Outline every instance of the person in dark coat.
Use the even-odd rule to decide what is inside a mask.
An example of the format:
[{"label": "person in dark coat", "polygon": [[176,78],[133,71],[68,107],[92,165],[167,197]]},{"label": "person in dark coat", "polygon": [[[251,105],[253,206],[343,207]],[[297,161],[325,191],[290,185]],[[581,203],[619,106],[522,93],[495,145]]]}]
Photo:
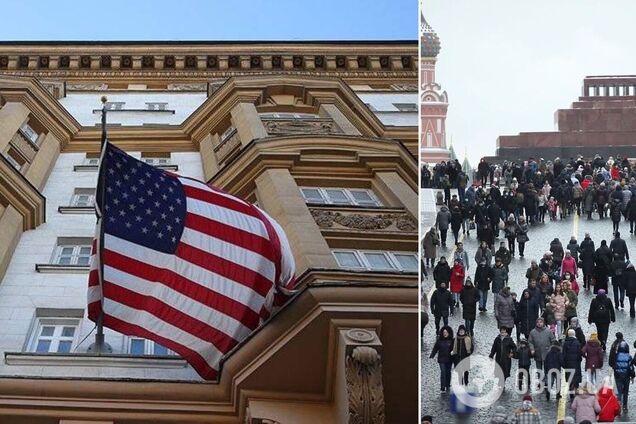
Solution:
[{"label": "person in dark coat", "polygon": [[513,340],[508,333],[508,328],[502,326],[500,329],[500,333],[493,342],[489,357],[494,359],[501,368],[503,373],[504,381],[500,381],[499,383],[503,388],[505,385],[505,380],[510,377],[511,367],[511,360],[516,350],[516,346]]},{"label": "person in dark coat", "polygon": [[577,265],[579,261],[579,257],[580,247],[575,237],[573,235],[570,240],[570,241],[566,247],[566,250],[569,250]]},{"label": "person in dark coat", "polygon": [[594,323],[596,325],[598,332],[598,338],[604,351],[606,350],[606,344],[610,322],[615,322],[616,319],[613,305],[611,300],[606,295],[606,291],[601,289],[598,292],[597,296],[591,301],[588,316],[588,323],[590,324]]},{"label": "person in dark coat", "polygon": [[517,305],[516,312],[516,324],[519,328],[520,332],[524,335],[526,339],[529,337],[529,333],[534,329],[536,321],[539,315],[539,303],[533,299],[529,290],[525,289],[522,293],[521,298]]},{"label": "person in dark coat", "polygon": [[615,364],[613,368],[614,372],[614,378],[617,388],[617,397],[619,402],[622,403],[623,411],[627,411],[630,380],[634,378],[636,373],[634,371],[633,359],[629,353],[629,346],[625,341],[621,341],[618,345],[616,351]]},{"label": "person in dark coat", "polygon": [[524,257],[525,245],[529,240],[528,233],[529,227],[524,218],[521,215],[518,220],[518,225],[516,229],[516,237],[518,245],[519,251],[519,256],[523,258]]},{"label": "person in dark coat", "polygon": [[581,267],[583,272],[584,288],[587,290],[589,290],[595,264],[595,248],[594,243],[590,237],[589,233],[586,233],[584,240],[581,244],[580,249],[580,253]]},{"label": "person in dark coat", "polygon": [[433,277],[435,282],[436,288],[439,288],[443,282],[447,288],[450,282],[451,269],[447,261],[445,256],[441,256],[439,262],[435,266],[433,272]]},{"label": "person in dark coat", "polygon": [[454,244],[458,243],[459,233],[464,218],[462,212],[458,206],[452,207],[450,220],[451,226],[451,230],[453,234],[454,240]]},{"label": "person in dark coat", "polygon": [[625,288],[626,294],[629,300],[630,306],[630,316],[632,319],[636,317],[635,300],[636,302],[636,271],[633,264],[629,263],[626,267],[623,277],[623,281]]},{"label": "person in dark coat", "polygon": [[439,334],[440,334],[434,345],[430,355],[430,359],[434,358],[437,354],[437,359],[440,369],[440,388],[443,393],[450,389],[451,381],[451,371],[453,364],[452,352],[454,340],[452,329],[448,326],[443,326]]},{"label": "person in dark coat", "polygon": [[[551,342],[551,346],[546,356],[543,365],[544,373],[545,371],[546,381],[545,394],[548,401],[550,400],[550,392],[554,386],[559,386],[557,385],[561,378],[562,360],[562,351],[561,346],[558,340],[554,340]],[[560,391],[557,391],[556,398],[561,399]]]},{"label": "person in dark coat", "polygon": [[634,233],[636,225],[636,197],[632,196],[627,205],[627,208],[626,213],[627,217],[630,222],[630,233]]},{"label": "person in dark coat", "polygon": [[575,336],[579,342],[582,347],[586,344],[586,340],[585,335],[580,325],[579,318],[575,316],[574,316],[569,319],[568,324],[568,329],[574,329],[575,331]]},{"label": "person in dark coat", "polygon": [[624,337],[622,333],[618,331],[615,335],[615,339],[611,346],[610,351],[608,357],[608,365],[612,368],[616,367],[615,366],[615,362],[617,350],[618,345],[622,342],[624,341]]},{"label": "person in dark coat", "polygon": [[475,273],[475,282],[476,286],[479,291],[479,311],[486,311],[486,305],[491,283],[493,274],[492,268],[487,265],[486,260],[481,260],[483,261],[479,262]]},{"label": "person in dark coat", "polygon": [[614,254],[614,259],[610,266],[610,274],[612,278],[612,287],[614,298],[614,305],[617,310],[619,306],[624,309],[625,287],[623,276],[627,265],[624,259],[618,254]]},{"label": "person in dark coat", "polygon": [[[452,355],[455,367],[463,360],[472,354],[474,350],[474,344],[471,335],[466,330],[465,325],[460,325],[457,331],[457,335],[454,340],[453,345]],[[458,376],[461,384],[466,385],[468,384],[469,371],[465,371],[463,374]]]},{"label": "person in dark coat", "polygon": [[471,278],[467,277],[463,288],[460,293],[460,301],[462,305],[462,315],[465,322],[465,329],[472,337],[474,334],[474,326],[476,315],[477,304],[480,298],[479,290],[472,284]]},{"label": "person in dark coat", "polygon": [[[579,342],[576,338],[574,329],[569,329],[565,340],[564,341],[562,351],[562,365],[566,370],[566,381],[570,381],[570,385],[569,390],[573,393],[582,380],[581,371],[581,365],[582,359],[581,346]],[[572,394],[569,396],[573,399],[574,395]]]},{"label": "person in dark coat", "polygon": [[600,247],[595,251],[595,265],[593,273],[593,277],[595,281],[593,291],[595,295],[601,289],[608,291],[608,287],[610,271],[610,265],[612,261],[612,254],[610,249],[608,248],[605,240],[603,240]]},{"label": "person in dark coat", "polygon": [[518,360],[517,382],[517,386],[520,391],[524,388],[527,392],[530,388],[530,370],[532,354],[526,337],[522,335],[520,339],[519,345],[514,354],[514,358]]},{"label": "person in dark coat", "polygon": [[499,250],[498,249],[495,253],[495,260],[500,259],[504,266],[505,266],[507,270],[511,262],[512,257],[510,252],[505,246],[505,242],[501,240]]},{"label": "person in dark coat", "polygon": [[622,217],[621,202],[619,199],[614,199],[611,204],[610,211],[610,217],[613,224],[613,232],[618,232],[620,223]]},{"label": "person in dark coat", "polygon": [[441,283],[440,287],[433,292],[430,301],[430,308],[435,320],[436,334],[439,334],[440,326],[440,321],[443,320],[444,326],[448,326],[448,318],[454,306],[454,302],[452,296],[445,283]]},{"label": "person in dark coat", "polygon": [[628,249],[626,243],[620,236],[620,232],[616,231],[614,234],[615,238],[611,242],[609,248],[612,253],[612,258],[614,254],[619,254],[623,258],[629,260],[629,254]]},{"label": "person in dark coat", "polygon": [[555,238],[550,244],[550,246],[549,250],[552,252],[553,256],[553,260],[557,266],[559,268],[564,257],[564,250],[562,244],[558,238]]}]

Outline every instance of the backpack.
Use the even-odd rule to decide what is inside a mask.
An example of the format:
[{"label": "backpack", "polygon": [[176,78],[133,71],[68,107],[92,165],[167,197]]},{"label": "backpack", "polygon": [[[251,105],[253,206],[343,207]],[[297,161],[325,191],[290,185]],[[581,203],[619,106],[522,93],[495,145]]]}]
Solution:
[{"label": "backpack", "polygon": [[608,307],[605,302],[602,302],[598,304],[596,311],[595,318],[598,319],[606,320],[610,320],[611,316],[610,311]]},{"label": "backpack", "polygon": [[616,356],[616,361],[614,369],[614,373],[621,375],[626,375],[630,371],[631,363],[631,356],[626,352],[618,352]]}]

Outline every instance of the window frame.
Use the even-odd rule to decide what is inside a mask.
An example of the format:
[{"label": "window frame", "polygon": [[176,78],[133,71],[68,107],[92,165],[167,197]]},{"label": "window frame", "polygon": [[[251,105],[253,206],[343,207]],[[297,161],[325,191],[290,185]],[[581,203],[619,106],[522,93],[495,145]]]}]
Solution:
[{"label": "window frame", "polygon": [[24,123],[19,129],[20,134],[28,141],[32,144],[36,146],[38,146],[38,141],[40,136],[28,123]]},{"label": "window frame", "polygon": [[21,172],[28,161],[24,160],[21,164],[20,161],[15,157],[18,156],[22,159],[20,155],[19,155],[11,148],[9,148],[3,155],[8,162],[19,172]]},{"label": "window frame", "polygon": [[155,354],[154,351],[155,345],[161,345],[156,342],[142,337],[136,336],[125,336],[126,339],[124,345],[126,350],[126,354],[133,356],[142,356],[137,354],[132,353],[132,344],[134,340],[144,340],[144,356],[173,356],[180,357],[177,353],[167,347],[163,346],[166,350],[166,354]]},{"label": "window frame", "polygon": [[[75,188],[73,195],[71,199],[70,206],[75,207],[92,207],[95,202],[95,194],[96,190],[93,188]],[[78,204],[80,196],[88,196],[88,200],[87,204],[81,204],[83,205]]]},{"label": "window frame", "polygon": [[[331,249],[332,253],[339,267],[343,269],[352,269],[372,271],[388,271],[411,272],[416,272],[418,271],[417,267],[413,269],[404,268],[395,255],[407,255],[412,257],[415,259],[415,263],[418,264],[418,254],[413,252],[397,251],[366,250],[348,249]],[[353,253],[358,261],[363,266],[359,267],[347,267],[342,265],[338,260],[336,253]],[[385,268],[373,267],[365,254],[383,254],[390,266],[391,267]]]},{"label": "window frame", "polygon": [[418,108],[417,103],[392,103],[393,106],[398,109],[399,112],[412,113],[416,113],[418,112]]},{"label": "window frame", "polygon": [[146,108],[146,110],[151,111],[167,111],[168,109],[168,102],[145,102]]},{"label": "window frame", "polygon": [[[300,186],[299,188],[306,204],[320,204],[344,206],[367,207],[384,207],[384,205],[376,195],[372,189],[356,188],[328,187]],[[337,202],[329,196],[327,190],[339,190],[343,192],[348,201],[347,203]],[[314,199],[310,199],[306,197],[303,189],[314,190],[318,190],[322,198],[323,202],[317,203]],[[372,202],[362,202],[356,199],[352,192],[365,192],[371,198]]]},{"label": "window frame", "polygon": [[[92,247],[92,240],[85,244],[73,244],[69,243],[61,244],[58,242],[52,260],[51,265],[66,266],[89,266]],[[78,263],[80,258],[85,257],[81,253],[81,249],[88,247],[89,249],[88,257],[88,261],[86,264],[82,264]],[[72,251],[70,255],[63,255],[63,249],[72,247]],[[64,264],[60,263],[61,259],[67,256],[70,258],[68,264]]]},{"label": "window frame", "polygon": [[[57,317],[36,317],[32,329],[28,343],[25,350],[30,353],[57,353],[68,354],[73,352],[77,345],[81,326],[81,318]],[[51,342],[47,352],[37,352],[37,347],[40,340],[48,340]],[[58,352],[60,341],[71,341],[71,345],[68,352]],[[55,327],[53,336],[42,336],[41,334],[44,327]],[[72,337],[62,335],[64,327],[71,327],[75,328],[74,332]]]},{"label": "window frame", "polygon": [[120,110],[124,110],[124,106],[127,102],[117,101],[113,102],[111,101],[107,101],[104,106],[104,108],[108,111]]}]

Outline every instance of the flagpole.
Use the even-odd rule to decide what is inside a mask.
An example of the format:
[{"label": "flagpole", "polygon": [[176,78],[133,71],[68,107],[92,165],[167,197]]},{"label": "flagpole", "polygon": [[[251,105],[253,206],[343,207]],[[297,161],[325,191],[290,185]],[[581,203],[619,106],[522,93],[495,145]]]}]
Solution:
[{"label": "flagpole", "polygon": [[[100,197],[99,207],[104,206],[105,194],[102,168],[104,159],[104,149],[107,142],[107,131],[106,127],[107,119],[107,110],[106,106],[107,100],[107,96],[102,96],[101,99],[102,104],[101,123],[100,159],[100,171],[98,177],[98,188],[102,188],[95,193]],[[87,350],[100,356],[103,353],[112,353],[112,349],[105,341],[103,330],[103,310],[100,306],[100,311],[96,321],[96,328],[95,341]],[[103,289],[103,267],[101,254],[103,250],[103,226],[100,222],[100,227],[99,248],[97,253],[100,254],[98,276],[99,274],[99,284]],[[98,214],[98,223],[101,218]]]}]

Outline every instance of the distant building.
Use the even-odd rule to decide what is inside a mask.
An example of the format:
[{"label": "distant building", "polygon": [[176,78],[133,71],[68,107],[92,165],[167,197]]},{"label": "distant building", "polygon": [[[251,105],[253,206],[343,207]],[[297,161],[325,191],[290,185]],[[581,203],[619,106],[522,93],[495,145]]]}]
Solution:
[{"label": "distant building", "polygon": [[446,146],[446,119],[448,107],[448,95],[435,80],[435,68],[438,55],[440,51],[440,41],[438,35],[421,14],[420,86],[421,130],[420,151],[420,156],[423,163],[433,164],[450,158],[450,153]]},{"label": "distant building", "polygon": [[[417,41],[337,42],[0,42],[0,356],[0,422],[38,424],[100,423],[105,424],[212,422],[229,424],[367,422],[405,423],[418,421],[418,184]],[[288,235],[297,266],[298,296],[225,358],[219,382],[204,382],[182,358],[157,343],[105,329],[105,338],[114,353],[96,356],[87,353],[94,324],[86,318],[88,262],[96,222],[93,205],[99,163],[101,96],[107,96],[109,140],[135,157],[159,167],[202,180],[260,206],[279,222]]]},{"label": "distant building", "polygon": [[636,76],[589,76],[584,79],[582,94],[570,109],[558,110],[555,114],[556,131],[546,132],[524,132],[514,136],[500,136],[497,140],[497,159],[525,160],[530,157],[549,159],[574,157],[581,155],[587,158],[593,158],[597,153],[606,157],[621,155],[636,158]]}]

